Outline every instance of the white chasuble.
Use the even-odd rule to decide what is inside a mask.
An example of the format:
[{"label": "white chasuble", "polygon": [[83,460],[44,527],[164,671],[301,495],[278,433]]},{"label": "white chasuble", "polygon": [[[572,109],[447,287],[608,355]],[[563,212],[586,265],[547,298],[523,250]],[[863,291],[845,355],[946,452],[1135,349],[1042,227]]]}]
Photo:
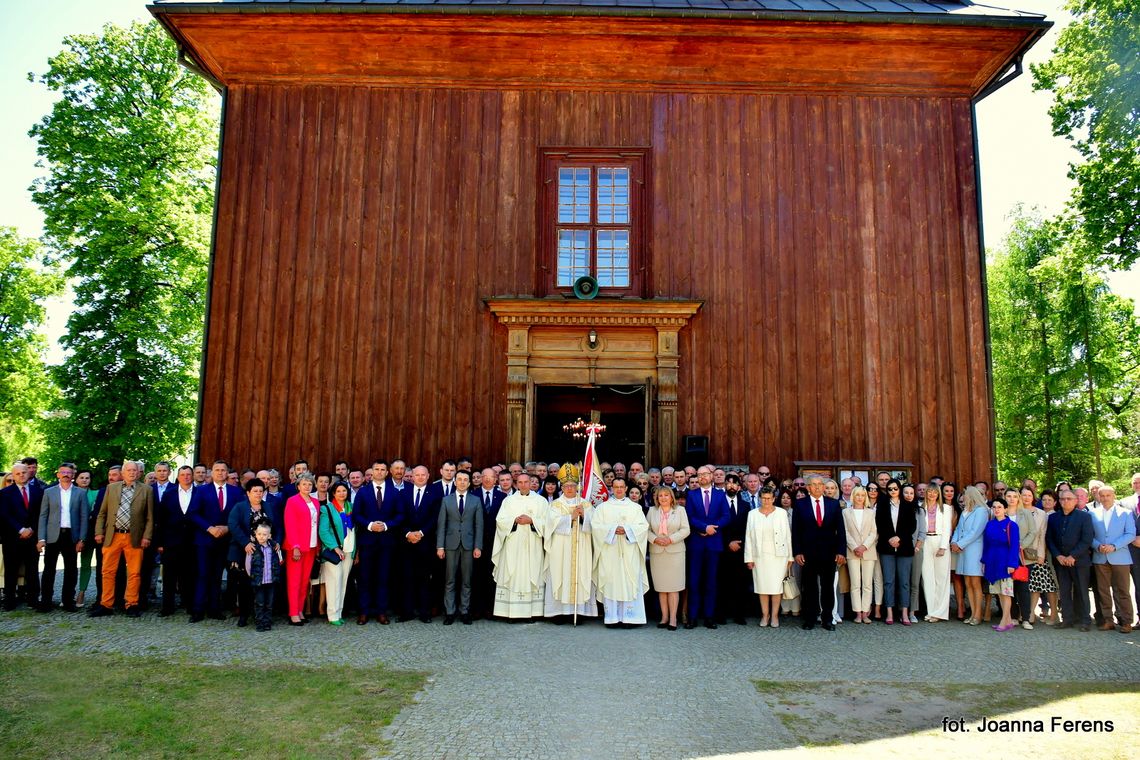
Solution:
[{"label": "white chasuble", "polygon": [[[547,501],[536,492],[526,494],[514,493],[504,500],[496,519],[496,533],[492,552],[493,574],[497,585],[494,609],[495,616],[511,618],[541,617],[543,613],[543,572],[544,560],[543,537]],[[515,524],[515,520],[523,514],[531,518],[533,524]]]},{"label": "white chasuble", "polygon": [[[574,614],[576,609],[578,615],[597,617],[597,608],[593,585],[594,552],[591,530],[593,509],[587,501],[579,497],[572,498],[561,497],[551,503],[547,512],[545,526],[546,560],[544,577],[546,585],[544,613],[546,617]],[[576,525],[577,519],[572,517],[573,510],[579,505],[583,507],[583,516],[580,524]]]},{"label": "white chasuble", "polygon": [[[595,555],[595,577],[598,595],[602,597],[605,609],[605,622],[639,624],[646,623],[644,606],[646,554],[649,526],[640,506],[627,498],[609,500],[596,507],[592,521]],[[617,534],[618,526],[623,529],[624,535]]]}]

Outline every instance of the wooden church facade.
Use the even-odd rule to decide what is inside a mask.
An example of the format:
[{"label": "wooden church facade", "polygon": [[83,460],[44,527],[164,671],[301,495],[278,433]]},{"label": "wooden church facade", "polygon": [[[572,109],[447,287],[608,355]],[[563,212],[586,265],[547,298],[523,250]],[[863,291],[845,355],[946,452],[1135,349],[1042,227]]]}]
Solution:
[{"label": "wooden church facade", "polygon": [[[623,412],[643,425],[642,455],[656,465],[677,461],[683,434],[708,435],[710,461],[764,464],[786,473],[796,460],[909,461],[923,476],[990,477],[994,456],[973,104],[1049,26],[1039,17],[962,5],[809,0],[621,0],[604,7],[508,0],[495,4],[172,2],[151,6],[192,63],[224,89],[225,107],[198,444],[200,458],[225,457],[243,465],[279,465],[302,455],[322,468],[342,456],[362,464],[379,455],[431,462],[463,454],[480,463],[545,455],[556,415],[595,405],[603,388],[629,389]],[[580,273],[596,276],[602,287],[596,300],[577,300],[566,288]]]}]

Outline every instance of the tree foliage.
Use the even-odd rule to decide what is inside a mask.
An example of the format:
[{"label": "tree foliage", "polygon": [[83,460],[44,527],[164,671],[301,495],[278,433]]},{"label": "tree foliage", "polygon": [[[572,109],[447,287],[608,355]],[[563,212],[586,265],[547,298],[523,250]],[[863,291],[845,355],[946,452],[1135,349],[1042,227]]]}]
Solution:
[{"label": "tree foliage", "polygon": [[989,268],[989,296],[999,470],[1003,477],[1016,480],[1031,474],[1046,484],[1065,478],[1084,480],[1092,477],[1125,478],[1140,461],[1134,426],[1140,403],[1140,325],[1130,301],[1111,294],[1102,275],[1091,263],[1082,242],[1067,236],[1064,223],[1020,216]]},{"label": "tree foliage", "polygon": [[46,175],[32,186],[33,198],[45,214],[45,240],[73,280],[76,299],[63,342],[69,354],[56,373],[65,412],[50,426],[53,452],[79,461],[98,463],[129,455],[150,460],[186,451],[193,432],[205,297],[218,124],[217,99],[203,80],[178,64],[176,46],[155,22],[125,28],[107,24],[101,34],[69,36],[42,76],[29,76],[59,95],[51,113],[31,129]]},{"label": "tree foliage", "polygon": [[1087,245],[1099,254],[1101,262],[1126,269],[1140,257],[1140,53],[1140,4],[1134,0],[1071,0],[1067,7],[1076,20],[1061,32],[1051,60],[1032,67],[1036,89],[1052,89],[1055,99],[1050,111],[1055,135],[1072,139],[1084,162],[1070,167],[1070,176],[1077,181],[1072,206]]},{"label": "tree foliage", "polygon": [[46,265],[38,241],[20,236],[13,227],[0,227],[0,470],[17,458],[35,453],[42,444],[43,414],[51,407],[56,392],[42,360],[46,342],[39,331],[45,317],[44,301],[62,290],[62,278]]}]

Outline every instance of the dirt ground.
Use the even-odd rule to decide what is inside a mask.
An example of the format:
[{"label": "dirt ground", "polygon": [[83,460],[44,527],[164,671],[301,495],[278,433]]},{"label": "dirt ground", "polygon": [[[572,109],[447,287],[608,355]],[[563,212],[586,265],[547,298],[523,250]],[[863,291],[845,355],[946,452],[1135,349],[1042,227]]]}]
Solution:
[{"label": "dirt ground", "polygon": [[[954,756],[990,760],[1009,758],[1140,758],[1140,684],[1089,683],[1074,685],[1046,684],[938,684],[920,685],[889,682],[867,683],[756,683],[761,696],[800,746],[792,749],[734,755],[738,757],[822,757],[841,756],[925,758]],[[980,731],[980,721],[1041,721],[1042,732],[998,726],[996,731]],[[1079,727],[1053,723],[1054,716],[1064,721],[1100,721],[1101,725]],[[956,731],[944,726],[944,719],[958,722]]]}]

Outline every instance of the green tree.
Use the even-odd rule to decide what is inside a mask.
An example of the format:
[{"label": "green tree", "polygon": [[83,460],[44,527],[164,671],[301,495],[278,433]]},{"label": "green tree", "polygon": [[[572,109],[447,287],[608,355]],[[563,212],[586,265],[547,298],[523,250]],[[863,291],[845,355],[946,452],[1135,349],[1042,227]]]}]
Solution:
[{"label": "green tree", "polygon": [[1140,4],[1134,0],[1070,0],[1067,9],[1076,17],[1073,23],[1062,31],[1050,61],[1032,67],[1035,89],[1054,91],[1054,102],[1050,110],[1054,133],[1072,140],[1085,162],[1070,167],[1070,175],[1077,182],[1072,205],[1087,242],[1103,263],[1126,269],[1140,257],[1140,53]]},{"label": "green tree", "polygon": [[69,36],[42,76],[28,76],[59,95],[51,113],[30,130],[47,174],[32,187],[34,199],[45,214],[45,241],[66,267],[77,297],[63,343],[69,354],[55,376],[63,395],[63,413],[49,428],[54,453],[94,464],[130,455],[151,461],[186,451],[193,433],[201,344],[218,129],[218,100],[202,79],[178,65],[176,46],[155,22],[121,27],[107,24],[101,34]]},{"label": "green tree", "polygon": [[20,236],[13,227],[0,227],[0,470],[17,458],[39,453],[43,443],[43,415],[51,408],[57,393],[44,365],[43,356],[47,343],[39,331],[45,318],[44,300],[62,291],[62,278],[46,264],[38,241]]},{"label": "green tree", "polygon": [[1017,480],[1030,474],[1046,484],[1065,478],[1083,480],[1093,476],[1119,480],[1139,459],[1133,420],[1140,402],[1140,326],[1130,301],[1111,294],[1102,274],[1093,266],[1081,240],[1070,237],[1063,221],[1020,216],[988,269],[999,472],[1003,478]]}]

